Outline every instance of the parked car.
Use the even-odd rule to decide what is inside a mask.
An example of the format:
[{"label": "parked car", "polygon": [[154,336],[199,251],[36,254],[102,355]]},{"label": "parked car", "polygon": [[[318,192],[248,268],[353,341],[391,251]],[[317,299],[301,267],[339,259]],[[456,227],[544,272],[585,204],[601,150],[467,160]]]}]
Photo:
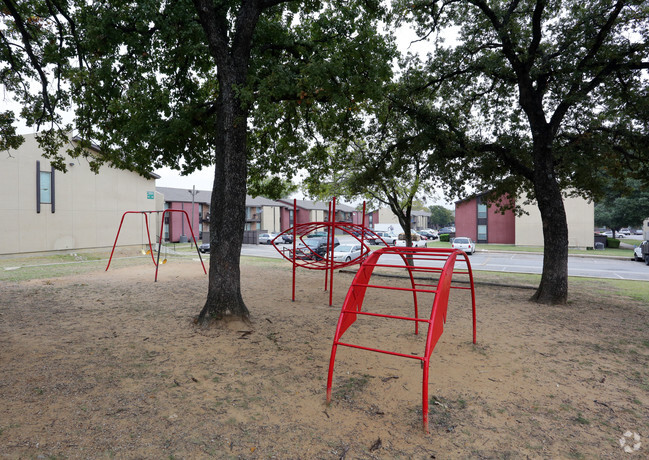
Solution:
[{"label": "parked car", "polygon": [[428,230],[422,230],[418,232],[421,235],[426,236],[428,240],[434,240],[438,238],[437,232],[436,231]]},{"label": "parked car", "polygon": [[[421,239],[421,238],[417,233],[413,232],[411,235],[412,241],[412,247],[426,247],[426,241]],[[405,247],[406,245],[406,237],[405,233],[401,233],[398,238],[397,243],[396,241],[396,246],[401,246]]]},{"label": "parked car", "polygon": [[333,260],[337,262],[349,262],[360,257],[362,252],[362,246],[359,244],[344,244],[336,247],[333,252]]},{"label": "parked car", "polygon": [[453,227],[442,227],[442,228],[438,230],[438,234],[448,234],[455,233],[455,228]]},{"label": "parked car", "polygon": [[209,253],[210,251],[210,243],[203,243],[198,248],[201,253]]},{"label": "parked car", "polygon": [[641,246],[636,246],[634,249],[634,260],[637,261],[643,261],[642,248]]},{"label": "parked car", "polygon": [[259,244],[271,244],[273,239],[277,237],[278,233],[263,233],[259,235],[258,240]]},{"label": "parked car", "polygon": [[316,258],[317,250],[320,244],[320,238],[305,238],[300,242],[296,248],[296,259],[305,260],[311,260]]},{"label": "parked car", "polygon": [[[330,244],[329,238],[304,238],[296,249],[296,258],[302,260],[309,260],[324,259],[324,257]],[[334,243],[333,247],[335,248],[340,245],[338,238],[334,238]]]},{"label": "parked car", "polygon": [[631,232],[629,228],[621,228],[618,233],[625,236],[630,236],[631,234]]},{"label": "parked car", "polygon": [[643,230],[641,229],[636,229],[634,232],[635,235],[643,235]]},{"label": "parked car", "polygon": [[456,237],[451,244],[452,248],[461,250],[468,254],[473,254],[476,250],[476,246],[474,242],[470,238],[466,237]]},{"label": "parked car", "polygon": [[361,237],[365,240],[373,240],[374,238],[374,234],[369,231],[352,231],[351,234],[355,237],[361,239]]},{"label": "parked car", "polygon": [[[611,230],[609,230],[601,233],[609,238],[613,238],[613,231]],[[621,232],[616,232],[615,234],[615,238],[624,238],[624,234],[619,233]]]},{"label": "parked car", "polygon": [[[380,237],[387,245],[391,245],[393,246],[397,243],[398,238],[395,234],[387,232],[381,231],[375,231],[376,235]],[[382,241],[378,239],[374,239],[372,244],[382,244]]]},{"label": "parked car", "polygon": [[634,250],[634,260],[637,261],[646,261],[649,266],[649,262],[647,262],[645,255],[643,251],[643,247],[648,253],[649,251],[649,242],[647,241],[643,241],[640,245],[635,247]]},{"label": "parked car", "polygon": [[282,241],[287,244],[293,243],[293,235],[290,233],[284,233],[282,236]]}]

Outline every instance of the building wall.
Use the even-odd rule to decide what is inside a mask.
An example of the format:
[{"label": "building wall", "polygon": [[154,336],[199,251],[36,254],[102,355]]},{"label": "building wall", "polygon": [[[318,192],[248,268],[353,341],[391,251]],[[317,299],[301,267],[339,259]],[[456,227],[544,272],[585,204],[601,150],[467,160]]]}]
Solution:
[{"label": "building wall", "polygon": [[269,232],[273,232],[278,233],[281,231],[281,208],[277,206],[263,206],[261,214],[261,230],[265,230]]},{"label": "building wall", "polygon": [[473,199],[456,203],[455,214],[455,226],[456,230],[455,234],[458,236],[468,237],[475,241],[477,240],[477,198],[473,198]]},{"label": "building wall", "polygon": [[[577,247],[582,248],[594,246],[594,203],[578,197],[568,197],[563,200],[567,218],[568,230],[569,247]],[[516,219],[516,245],[539,246],[543,246],[543,241],[542,224],[539,209],[535,202],[533,204],[521,206],[530,215],[524,215]],[[520,202],[524,201],[524,197],[522,197]]]},{"label": "building wall", "polygon": [[[85,159],[64,158],[69,170],[65,173],[54,171],[54,191],[55,213],[50,204],[41,204],[41,211],[37,214],[36,162],[40,161],[41,171],[50,171],[51,163],[42,157],[34,135],[25,135],[25,142],[19,149],[0,155],[0,247],[0,254],[105,247],[110,247],[113,243],[124,211],[139,211],[156,210],[155,179],[142,177],[135,173],[102,166],[97,176],[91,171]],[[127,215],[117,244],[122,245],[143,244],[146,240],[146,233],[141,216]],[[155,235],[155,218],[150,219],[151,234]]]},{"label": "building wall", "polygon": [[[169,219],[169,242],[178,242],[184,234],[188,241],[192,241],[192,231],[197,242],[199,238],[199,209],[201,205],[195,202],[192,209],[192,202],[168,202],[169,209],[176,210],[185,211],[185,213],[179,212],[174,212],[168,213]],[[191,232],[189,223],[191,221]]]},{"label": "building wall", "polygon": [[417,216],[412,216],[413,224],[413,229],[417,230],[421,230],[427,228],[428,226],[428,216],[424,215],[415,215]]},{"label": "building wall", "polygon": [[503,214],[499,211],[497,206],[491,206],[487,208],[487,237],[489,243],[500,244],[515,244],[516,238],[516,218],[514,213],[512,210],[508,210]]},{"label": "building wall", "polygon": [[383,224],[393,223],[394,224],[399,224],[399,221],[396,215],[388,208],[378,208],[378,221],[375,221],[374,224],[380,223]]}]

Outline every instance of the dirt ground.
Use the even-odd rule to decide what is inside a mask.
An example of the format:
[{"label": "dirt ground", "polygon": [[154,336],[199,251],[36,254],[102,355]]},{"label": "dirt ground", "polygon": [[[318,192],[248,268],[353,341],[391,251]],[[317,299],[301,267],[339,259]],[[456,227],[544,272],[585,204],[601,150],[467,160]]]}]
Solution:
[{"label": "dirt ground", "polygon": [[[453,290],[445,330],[432,356],[430,367],[430,434],[422,431],[421,365],[415,360],[339,347],[334,375],[332,404],[324,404],[329,355],[339,311],[353,274],[335,273],[334,307],[329,307],[323,273],[298,269],[296,301],[291,303],[291,270],[286,262],[248,262],[242,266],[244,297],[252,315],[252,324],[235,323],[211,328],[196,327],[193,322],[204,302],[208,280],[196,262],[173,262],[161,267],[158,283],[154,283],[151,265],[120,266],[119,261],[107,272],[97,271],[51,279],[4,283],[0,288],[0,458],[94,458],[392,459],[649,458],[649,306],[599,290],[596,283],[572,289],[570,305],[558,307],[538,306],[527,301],[532,290],[477,284],[478,342],[472,345],[470,297],[467,290]],[[404,353],[423,353],[425,334],[414,335],[411,323],[371,318],[355,323],[344,338]],[[378,312],[411,314],[412,298],[399,291],[369,291],[365,304]],[[400,279],[382,278],[381,283],[400,286]]]}]

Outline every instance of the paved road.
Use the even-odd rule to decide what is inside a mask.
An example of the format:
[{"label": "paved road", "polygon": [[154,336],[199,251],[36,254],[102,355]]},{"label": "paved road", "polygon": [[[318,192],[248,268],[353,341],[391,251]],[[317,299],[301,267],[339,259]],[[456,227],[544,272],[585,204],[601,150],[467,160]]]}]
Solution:
[{"label": "paved road", "polygon": [[[649,267],[643,263],[631,261],[631,251],[629,251],[629,259],[609,258],[594,256],[569,256],[568,269],[570,276],[634,280],[644,280],[649,281]],[[542,254],[480,251],[470,257],[471,266],[475,270],[481,270],[503,272],[540,274],[542,270]],[[246,255],[282,258],[272,246],[260,245],[243,245],[241,254]],[[399,259],[395,257],[395,264]]]}]

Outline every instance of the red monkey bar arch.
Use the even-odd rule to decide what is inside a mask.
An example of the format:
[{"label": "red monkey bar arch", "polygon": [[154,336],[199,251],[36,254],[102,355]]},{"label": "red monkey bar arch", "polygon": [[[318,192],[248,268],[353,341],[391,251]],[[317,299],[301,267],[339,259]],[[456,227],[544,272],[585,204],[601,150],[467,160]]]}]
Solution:
[{"label": "red monkey bar arch", "polygon": [[[198,248],[190,220],[186,211],[173,209],[168,209],[163,211],[127,211],[123,213],[108,263],[105,271],[107,271],[111,263],[114,252],[125,217],[129,214],[140,214],[144,216],[146,224],[149,250],[153,262],[156,268],[154,281],[157,282],[158,271],[159,265],[160,251],[162,244],[162,238],[164,226],[165,213],[176,212],[182,212],[187,221],[201,264],[205,274],[207,273],[206,269],[203,262],[201,254]],[[153,250],[151,245],[151,241],[148,220],[148,214],[152,213],[162,213],[160,232],[159,232],[157,260],[153,258]]]},{"label": "red monkey bar arch", "polygon": [[[329,365],[326,394],[327,404],[331,402],[333,372],[337,347],[343,346],[419,360],[423,365],[422,397],[423,428],[428,433],[428,389],[430,356],[442,333],[446,319],[450,288],[471,290],[473,325],[473,343],[476,343],[476,320],[475,291],[471,267],[468,257],[464,252],[454,249],[393,247],[380,249],[372,253],[361,265],[349,289],[340,314],[333,342]],[[429,324],[423,356],[373,348],[341,341],[343,335],[356,320],[358,315],[364,315],[392,319],[411,321],[415,322],[415,333],[419,332],[417,326],[420,322]],[[362,311],[363,303],[367,289],[382,289],[412,291],[414,299],[414,317],[389,315]],[[389,254],[398,255],[412,263],[404,263],[410,275],[411,288],[383,286],[369,283],[375,267],[404,268],[404,265],[385,263],[379,263],[380,258]],[[434,298],[430,318],[418,318],[417,296],[420,293],[434,293]],[[453,274],[469,274],[470,287],[452,286],[452,278]],[[415,278],[414,273],[431,273],[431,279],[421,283]],[[455,264],[458,258],[466,263],[466,270],[455,270]],[[433,285],[432,274],[440,273],[437,283]],[[442,263],[442,267],[435,266]]]}]

